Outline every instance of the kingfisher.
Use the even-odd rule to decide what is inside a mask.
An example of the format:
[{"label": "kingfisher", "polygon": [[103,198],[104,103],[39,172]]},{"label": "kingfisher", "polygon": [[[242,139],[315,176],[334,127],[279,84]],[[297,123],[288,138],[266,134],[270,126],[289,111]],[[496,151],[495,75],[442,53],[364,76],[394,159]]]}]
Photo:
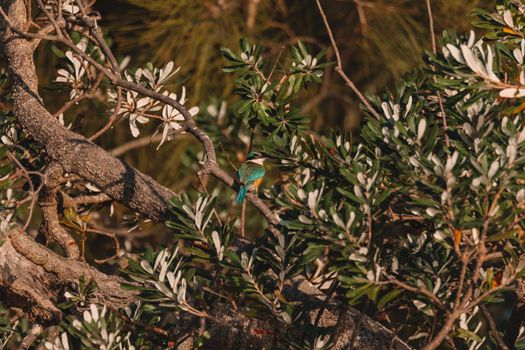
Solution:
[{"label": "kingfisher", "polygon": [[256,191],[261,183],[263,178],[265,174],[264,161],[268,158],[257,152],[250,152],[245,162],[243,162],[237,172],[238,181],[240,185],[238,194],[236,198],[236,202],[240,204],[244,201],[247,192],[252,191]]}]

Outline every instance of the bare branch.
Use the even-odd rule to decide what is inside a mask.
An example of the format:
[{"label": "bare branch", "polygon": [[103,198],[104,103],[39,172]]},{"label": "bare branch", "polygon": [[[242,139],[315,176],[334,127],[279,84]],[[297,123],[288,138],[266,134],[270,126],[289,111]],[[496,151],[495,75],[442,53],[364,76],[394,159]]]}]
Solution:
[{"label": "bare branch", "polygon": [[[110,151],[110,153],[117,157],[121,156],[126,153],[132,150],[143,147],[148,146],[154,143],[157,143],[161,141],[163,136],[161,134],[157,134],[152,136],[145,136],[140,138],[134,139],[130,141],[118,146]],[[184,131],[179,131],[180,129],[172,134],[178,134]],[[184,135],[180,135],[180,137],[184,137]],[[168,138],[172,135],[168,135]]]},{"label": "bare branch", "polygon": [[39,33],[32,33],[21,30],[12,24],[10,20],[2,8],[0,8],[0,14],[6,22],[12,31],[21,36],[22,37],[29,39],[35,39],[44,40],[55,41],[59,40],[58,37],[52,36],[47,35]]},{"label": "bare branch", "polygon": [[[432,12],[431,4],[430,0],[426,0],[427,13],[429,22],[429,33],[430,31],[432,50],[435,55],[437,52],[435,33]],[[450,142],[447,133],[447,125],[446,114],[444,109],[443,100],[439,91],[438,90],[436,95],[442,118],[443,133],[445,140],[446,145],[449,146]],[[436,78],[434,75],[434,82],[436,82]]]},{"label": "bare branch", "polygon": [[35,341],[42,332],[43,332],[44,328],[41,324],[37,323],[34,323],[28,333],[23,339],[20,345],[19,349],[24,350],[26,350],[30,348],[30,347]]},{"label": "bare branch", "polygon": [[509,349],[505,343],[501,334],[498,330],[495,322],[492,316],[485,306],[484,305],[480,305],[480,310],[487,323],[489,330],[489,332],[492,337],[500,350],[509,350]]},{"label": "bare branch", "polygon": [[50,164],[46,170],[44,181],[45,185],[39,200],[39,203],[43,214],[45,230],[47,234],[60,244],[60,245],[66,252],[68,257],[76,260],[80,257],[79,248],[75,241],[67,231],[60,224],[58,216],[57,191],[57,180],[61,175],[61,170],[59,166],[55,164]]},{"label": "bare branch", "polygon": [[121,107],[122,101],[122,90],[119,86],[117,89],[117,103],[107,123],[99,130],[96,133],[89,137],[89,141],[93,141],[110,129],[118,119],[118,114]]},{"label": "bare branch", "polygon": [[420,287],[414,287],[407,284],[394,278],[392,278],[388,281],[384,283],[392,284],[407,291],[418,294],[420,294],[428,298],[434,302],[439,308],[443,309],[444,307],[443,303],[441,301],[435,294],[428,290],[424,288]]},{"label": "bare branch", "polygon": [[57,118],[61,115],[60,114],[64,113],[72,106],[77,104],[85,99],[88,99],[93,97],[104,76],[103,74],[99,74],[96,80],[91,87],[89,91],[73,99],[68,101],[58,110],[52,115],[56,118]]},{"label": "bare branch", "polygon": [[320,2],[320,0],[316,0],[317,6],[324,23],[326,29],[330,39],[331,44],[336,56],[336,66],[335,71],[341,76],[345,82],[352,90],[356,94],[359,99],[365,106],[375,119],[380,120],[380,115],[377,113],[368,100],[361,92],[354,83],[343,70],[341,56],[330,26],[327,18]]},{"label": "bare branch", "polygon": [[113,53],[110,49],[103,37],[102,33],[95,20],[93,20],[88,16],[86,12],[83,4],[81,0],[75,0],[76,3],[80,10],[82,16],[82,20],[90,29],[93,35],[105,54],[108,58],[111,64],[114,73],[120,75],[120,71],[119,66],[115,57]]},{"label": "bare branch", "polygon": [[429,31],[431,36],[431,40],[432,50],[434,54],[437,52],[436,42],[434,26],[433,18],[432,13],[431,4],[430,0],[425,0],[426,2],[427,12],[429,24]]}]

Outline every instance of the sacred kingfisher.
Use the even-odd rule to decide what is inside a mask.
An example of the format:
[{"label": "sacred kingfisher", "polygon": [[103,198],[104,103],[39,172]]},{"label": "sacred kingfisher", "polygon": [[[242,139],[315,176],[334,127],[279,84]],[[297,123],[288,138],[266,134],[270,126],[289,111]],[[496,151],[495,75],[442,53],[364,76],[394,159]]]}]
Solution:
[{"label": "sacred kingfisher", "polygon": [[267,158],[263,156],[257,152],[251,152],[248,156],[245,162],[243,162],[237,172],[238,181],[240,185],[238,194],[236,198],[236,202],[240,204],[244,201],[247,192],[252,191],[256,191],[262,181],[263,177],[265,173],[264,162]]}]

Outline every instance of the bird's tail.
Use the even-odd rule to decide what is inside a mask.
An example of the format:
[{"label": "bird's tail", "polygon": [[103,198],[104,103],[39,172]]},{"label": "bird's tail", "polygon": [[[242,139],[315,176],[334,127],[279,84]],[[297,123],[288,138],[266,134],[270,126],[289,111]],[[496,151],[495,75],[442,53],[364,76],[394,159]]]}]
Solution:
[{"label": "bird's tail", "polygon": [[247,187],[242,185],[241,187],[240,185],[239,191],[236,198],[236,202],[239,204],[243,202],[247,193]]}]

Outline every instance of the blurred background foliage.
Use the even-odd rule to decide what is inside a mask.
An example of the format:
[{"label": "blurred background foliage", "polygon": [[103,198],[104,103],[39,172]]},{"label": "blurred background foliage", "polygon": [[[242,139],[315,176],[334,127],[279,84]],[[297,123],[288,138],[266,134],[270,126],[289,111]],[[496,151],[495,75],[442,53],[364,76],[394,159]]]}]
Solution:
[{"label": "blurred background foliage", "polygon": [[[314,1],[298,0],[122,0],[97,2],[118,54],[132,56],[137,63],[152,62],[159,66],[173,59],[182,69],[182,78],[189,89],[192,104],[205,103],[212,97],[230,99],[234,79],[220,72],[225,60],[218,53],[220,47],[237,47],[238,40],[244,36],[268,49],[265,56],[278,56],[283,47],[301,40],[317,50],[328,46],[328,40]],[[374,93],[380,92],[405,73],[420,64],[424,50],[431,49],[425,0],[327,0],[324,4],[336,38],[340,46],[345,67],[353,79],[362,90]],[[354,98],[337,76],[326,79],[324,87],[313,87],[305,98],[308,102],[304,107],[312,116],[312,130],[319,132],[327,128],[353,128],[358,122],[358,109]],[[469,14],[475,7],[490,8],[494,0],[432,0],[437,37],[445,28],[450,31],[465,31],[470,25]]]}]

